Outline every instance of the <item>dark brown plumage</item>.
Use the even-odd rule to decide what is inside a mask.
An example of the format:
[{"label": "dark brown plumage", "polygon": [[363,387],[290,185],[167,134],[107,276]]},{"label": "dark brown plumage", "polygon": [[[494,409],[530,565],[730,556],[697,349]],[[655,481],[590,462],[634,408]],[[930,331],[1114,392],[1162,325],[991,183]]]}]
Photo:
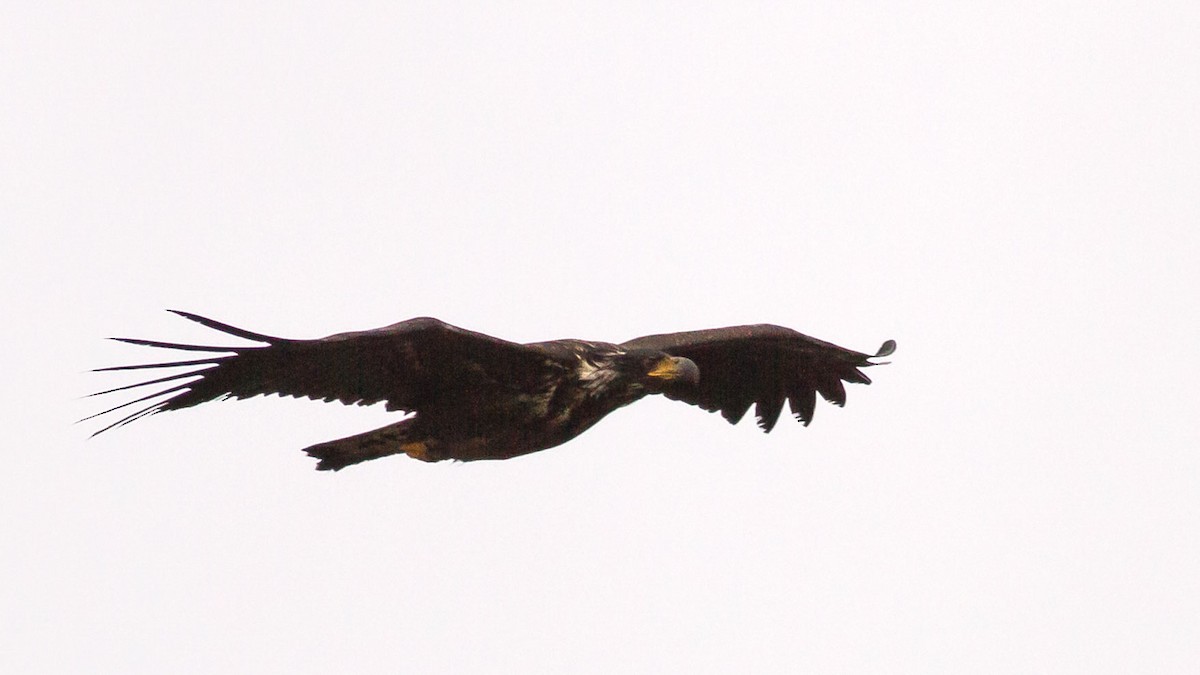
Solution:
[{"label": "dark brown plumage", "polygon": [[294,340],[253,333],[186,312],[175,313],[205,326],[262,345],[243,347],[201,346],[122,338],[117,340],[145,346],[205,353],[205,358],[98,369],[105,371],[188,367],[188,371],[99,392],[105,394],[153,384],[166,384],[166,388],[91,416],[98,417],[143,402],[159,399],[103,427],[97,434],[156,412],[186,408],[208,401],[271,394],[364,405],[384,402],[388,410],[414,412],[413,416],[370,432],[311,446],[305,452],[319,459],[318,469],[339,469],[354,463],[401,453],[426,461],[502,459],[550,448],[574,438],[612,411],[650,394],[661,394],[720,414],[734,424],[754,405],[759,427],[768,432],[775,426],[786,400],[795,417],[806,425],[812,420],[817,393],[839,407],[846,401],[843,382],[870,383],[860,369],[875,364],[869,359],[890,355],[896,346],[890,339],[873,355],[848,350],[783,327],[765,324],[646,336],[618,344],[572,340],[519,344],[462,329],[431,318],[417,318],[374,330],[338,334],[316,340]]}]

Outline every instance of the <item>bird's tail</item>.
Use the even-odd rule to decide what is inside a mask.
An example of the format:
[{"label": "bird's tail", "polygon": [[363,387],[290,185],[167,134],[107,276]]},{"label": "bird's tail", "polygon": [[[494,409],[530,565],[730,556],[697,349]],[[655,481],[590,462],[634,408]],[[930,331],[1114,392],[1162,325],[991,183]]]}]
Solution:
[{"label": "bird's tail", "polygon": [[311,446],[303,450],[309,455],[320,460],[316,468],[320,470],[339,470],[350,465],[395,454],[406,454],[425,461],[437,461],[429,454],[429,444],[416,437],[413,431],[413,419],[406,419],[372,431]]}]

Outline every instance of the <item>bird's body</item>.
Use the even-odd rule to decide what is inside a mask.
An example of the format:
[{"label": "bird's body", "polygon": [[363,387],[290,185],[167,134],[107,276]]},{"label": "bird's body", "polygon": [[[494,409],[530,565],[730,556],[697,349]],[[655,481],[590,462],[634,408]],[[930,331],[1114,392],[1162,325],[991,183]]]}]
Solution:
[{"label": "bird's body", "polygon": [[[388,410],[412,411],[415,415],[373,431],[308,447],[305,452],[319,459],[318,469],[333,469],[393,454],[405,454],[423,461],[505,459],[557,446],[585,431],[609,413],[649,394],[660,394],[718,412],[734,424],[755,404],[760,427],[769,432],[778,418],[785,399],[803,423],[811,421],[816,392],[837,405],[844,404],[843,381],[870,383],[859,368],[872,365],[872,356],[838,347],[781,327],[766,324],[649,336],[618,344],[568,339],[522,345],[462,329],[432,318],[417,318],[374,330],[339,334],[315,340],[292,340],[253,333],[192,314],[176,312],[203,325],[265,346],[211,347],[128,339],[122,341],[154,347],[209,353],[201,359],[99,369],[114,370],[200,366],[185,372],[98,393],[102,394],[158,383],[172,383],[167,389],[98,413],[102,415],[139,402],[170,395],[110,424],[101,432],[153,413],[190,407],[209,400],[276,394],[367,405],[384,402]],[[896,345],[889,340],[875,356],[889,355]]]}]

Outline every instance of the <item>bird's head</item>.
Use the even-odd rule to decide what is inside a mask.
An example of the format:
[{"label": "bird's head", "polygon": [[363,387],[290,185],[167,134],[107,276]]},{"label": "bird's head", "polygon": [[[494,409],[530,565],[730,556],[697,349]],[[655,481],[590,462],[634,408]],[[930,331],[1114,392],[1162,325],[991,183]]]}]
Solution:
[{"label": "bird's head", "polygon": [[675,356],[656,350],[630,350],[622,355],[615,366],[627,377],[642,384],[650,391],[656,393],[664,391],[674,385],[680,383],[694,385],[699,382],[700,374],[698,366],[690,359]]}]

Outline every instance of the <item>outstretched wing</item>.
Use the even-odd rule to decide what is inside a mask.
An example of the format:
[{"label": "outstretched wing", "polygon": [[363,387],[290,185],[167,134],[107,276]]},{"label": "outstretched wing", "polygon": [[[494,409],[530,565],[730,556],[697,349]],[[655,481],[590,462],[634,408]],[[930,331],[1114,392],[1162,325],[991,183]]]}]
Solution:
[{"label": "outstretched wing", "polygon": [[458,392],[533,387],[549,367],[546,356],[538,350],[456,327],[433,318],[417,318],[374,330],[338,334],[311,340],[286,339],[250,332],[190,313],[171,310],[178,315],[226,334],[264,344],[247,347],[203,346],[114,337],[119,341],[145,346],[206,353],[205,358],[97,369],[101,371],[183,368],[187,371],[95,393],[99,395],[155,384],[166,384],[166,388],[93,415],[88,419],[163,396],[169,396],[109,424],[96,434],[156,412],[186,408],[208,401],[271,394],[363,405],[385,402],[388,410],[414,411]]},{"label": "outstretched wing", "polygon": [[737,424],[753,403],[759,427],[768,432],[775,426],[786,399],[795,418],[806,425],[812,420],[817,392],[829,402],[842,407],[846,401],[843,382],[870,383],[870,379],[858,369],[875,364],[868,359],[890,355],[897,347],[893,340],[886,341],[875,355],[860,353],[809,337],[788,328],[766,324],[760,324],[640,337],[621,344],[626,349],[653,349],[690,359],[698,365],[700,376],[698,384],[677,383],[665,392],[666,396],[721,414],[730,423]]}]

